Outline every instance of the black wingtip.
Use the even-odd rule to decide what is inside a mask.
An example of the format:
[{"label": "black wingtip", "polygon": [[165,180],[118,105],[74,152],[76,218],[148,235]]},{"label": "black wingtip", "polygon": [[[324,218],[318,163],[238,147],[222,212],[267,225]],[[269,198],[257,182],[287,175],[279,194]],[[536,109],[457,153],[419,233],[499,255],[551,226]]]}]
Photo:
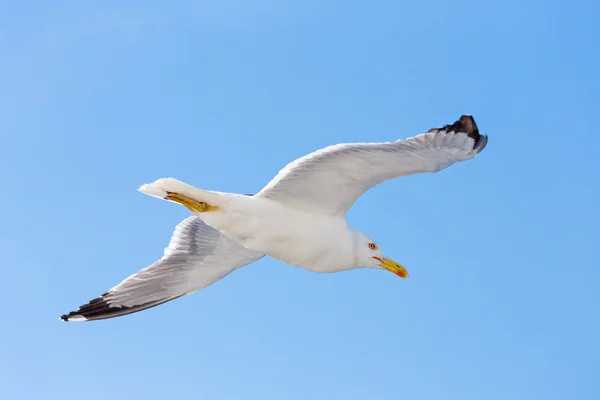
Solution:
[{"label": "black wingtip", "polygon": [[442,131],[449,132],[460,132],[465,133],[474,140],[474,145],[473,150],[479,153],[485,148],[488,139],[486,135],[480,134],[478,127],[474,119],[471,115],[466,114],[461,116],[457,121],[452,124],[446,125],[442,127],[432,128],[427,132],[438,132]]},{"label": "black wingtip", "polygon": [[60,316],[60,320],[64,322],[83,321],[89,320],[80,313],[76,311],[73,311],[66,314]]},{"label": "black wingtip", "polygon": [[91,319],[99,315],[106,313],[110,307],[106,300],[106,296],[110,293],[106,292],[100,296],[81,306],[79,308],[77,311],[72,311],[68,313],[61,316],[60,319],[65,322],[74,321],[83,321]]},{"label": "black wingtip", "polygon": [[73,311],[60,317],[61,320],[67,322],[75,322],[99,320],[112,318],[134,313],[157,306],[164,303],[186,295],[182,294],[133,306],[111,305],[107,300],[108,292],[79,307],[78,311]]}]

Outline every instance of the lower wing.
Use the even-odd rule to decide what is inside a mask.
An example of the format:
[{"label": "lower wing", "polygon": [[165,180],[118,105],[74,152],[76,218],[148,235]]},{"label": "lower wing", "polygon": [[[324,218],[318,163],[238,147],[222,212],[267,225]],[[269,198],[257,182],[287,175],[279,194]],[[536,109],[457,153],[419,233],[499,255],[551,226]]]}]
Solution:
[{"label": "lower wing", "polygon": [[148,267],[129,277],[102,295],[81,306],[76,310],[60,317],[64,321],[82,321],[106,319],[129,314],[144,310],[192,293],[214,283],[235,270],[265,256],[247,249],[215,229],[208,226],[199,217],[191,216],[181,222],[176,228],[162,258]]}]

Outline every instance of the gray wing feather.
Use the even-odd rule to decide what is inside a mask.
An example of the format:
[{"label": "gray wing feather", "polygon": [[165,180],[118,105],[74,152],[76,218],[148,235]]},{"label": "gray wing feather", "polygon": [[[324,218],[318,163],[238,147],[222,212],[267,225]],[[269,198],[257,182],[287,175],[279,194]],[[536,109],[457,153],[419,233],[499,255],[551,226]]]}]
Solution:
[{"label": "gray wing feather", "polygon": [[191,216],[180,223],[175,229],[170,242],[162,258],[150,266],[127,278],[104,294],[82,306],[77,310],[61,317],[64,321],[78,321],[110,318],[143,310],[194,292],[214,283],[235,270],[265,256],[247,249],[215,229],[205,224],[199,217]]},{"label": "gray wing feather", "polygon": [[457,122],[440,128],[433,128],[428,132],[411,138],[390,143],[352,143],[330,146],[302,157],[289,164],[255,196],[272,199],[298,209],[326,215],[344,215],[352,205],[365,191],[378,184],[391,179],[426,172],[437,172],[455,163],[473,158],[482,151],[487,142],[487,136],[479,134],[477,126],[472,116],[462,116]]}]

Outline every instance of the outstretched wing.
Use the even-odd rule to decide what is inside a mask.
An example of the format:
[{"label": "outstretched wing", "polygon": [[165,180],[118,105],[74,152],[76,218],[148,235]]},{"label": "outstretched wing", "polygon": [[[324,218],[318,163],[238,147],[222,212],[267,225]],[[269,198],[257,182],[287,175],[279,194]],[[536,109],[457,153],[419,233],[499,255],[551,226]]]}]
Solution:
[{"label": "outstretched wing", "polygon": [[264,255],[249,250],[206,224],[199,217],[191,216],[181,222],[176,228],[169,244],[160,260],[128,278],[99,297],[80,307],[77,311],[61,316],[63,321],[80,321],[106,319],[140,311],[197,291],[219,280],[236,269],[262,258]]},{"label": "outstretched wing", "polygon": [[487,136],[479,134],[476,123],[471,116],[463,115],[456,123],[439,128],[434,128],[427,132],[405,140],[400,140],[393,143],[354,143],[334,145],[309,154],[290,163],[255,196],[272,199],[298,209],[326,215],[344,215],[360,195],[375,185],[394,178],[426,172],[437,172],[457,162],[471,159],[485,148],[487,141]]}]

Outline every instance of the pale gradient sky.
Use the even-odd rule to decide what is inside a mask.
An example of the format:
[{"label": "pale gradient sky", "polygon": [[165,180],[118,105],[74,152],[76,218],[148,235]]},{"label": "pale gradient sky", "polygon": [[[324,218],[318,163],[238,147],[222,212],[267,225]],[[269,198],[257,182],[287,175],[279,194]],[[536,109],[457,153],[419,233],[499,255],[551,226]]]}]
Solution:
[{"label": "pale gradient sky", "polygon": [[[339,2],[327,1],[118,2],[97,3],[5,1],[0,14],[0,176],[5,192],[0,198],[0,229],[3,257],[0,279],[3,309],[0,349],[0,398],[13,399],[260,399],[562,400],[600,398],[598,256],[600,136],[595,132],[600,104],[599,4],[591,1],[503,1]],[[327,275],[313,274],[267,258],[240,270],[201,292],[131,316],[87,324],[61,323],[58,317],[96,296],[160,257],[176,224],[188,215],[185,209],[136,193],[138,185],[169,175],[206,189],[254,194],[289,161],[332,143],[360,141],[392,141],[453,121],[463,113],[472,114],[490,140],[480,157],[436,174],[414,176],[379,185],[364,195],[347,216],[352,225],[375,238],[387,254],[407,266],[412,278],[404,281],[385,271],[359,270]]]}]

